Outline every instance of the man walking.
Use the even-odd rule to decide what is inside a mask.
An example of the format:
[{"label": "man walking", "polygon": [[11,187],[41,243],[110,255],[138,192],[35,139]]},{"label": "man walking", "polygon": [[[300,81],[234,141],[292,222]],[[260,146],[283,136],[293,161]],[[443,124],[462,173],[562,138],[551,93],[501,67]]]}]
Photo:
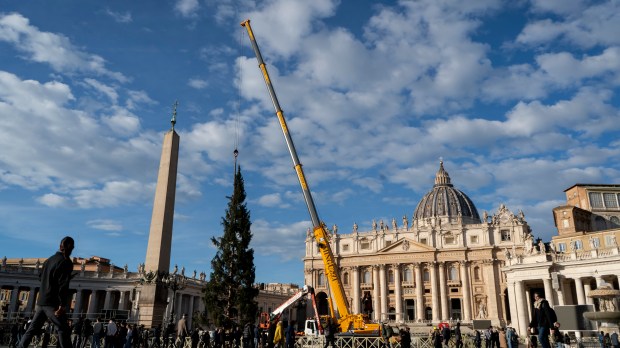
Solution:
[{"label": "man walking", "polygon": [[551,308],[547,300],[546,300],[538,293],[534,293],[534,310],[532,314],[532,320],[529,326],[531,329],[538,328],[538,341],[542,348],[550,348],[549,336],[551,327],[554,327],[557,323],[557,318],[554,311]]},{"label": "man walking", "polygon": [[184,347],[185,341],[185,337],[187,337],[189,333],[188,330],[187,325],[186,314],[183,314],[181,319],[178,321],[177,326],[177,347],[181,348]]},{"label": "man walking", "polygon": [[67,236],[61,240],[59,250],[44,262],[40,275],[41,284],[39,296],[35,310],[35,314],[31,323],[19,342],[18,348],[25,348],[29,346],[34,335],[39,333],[47,318],[56,326],[61,348],[71,348],[71,333],[67,321],[66,311],[69,306],[69,285],[73,268],[73,264],[70,257],[75,245],[73,239]]}]

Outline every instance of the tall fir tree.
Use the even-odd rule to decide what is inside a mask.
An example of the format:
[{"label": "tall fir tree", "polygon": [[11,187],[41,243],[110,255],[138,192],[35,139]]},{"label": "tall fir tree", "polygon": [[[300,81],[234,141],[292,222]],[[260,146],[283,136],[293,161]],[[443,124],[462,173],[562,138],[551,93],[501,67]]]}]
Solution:
[{"label": "tall fir tree", "polygon": [[245,203],[246,195],[240,166],[235,172],[233,195],[229,199],[228,208],[225,215],[222,219],[223,234],[220,238],[212,237],[211,241],[218,251],[211,262],[212,270],[210,277],[204,291],[204,298],[207,309],[211,317],[215,319],[217,325],[222,325],[228,327],[236,320],[240,324],[250,321],[254,322],[257,316],[258,304],[255,299],[260,291],[254,285],[255,278],[254,251],[249,247],[252,240],[250,214]]}]

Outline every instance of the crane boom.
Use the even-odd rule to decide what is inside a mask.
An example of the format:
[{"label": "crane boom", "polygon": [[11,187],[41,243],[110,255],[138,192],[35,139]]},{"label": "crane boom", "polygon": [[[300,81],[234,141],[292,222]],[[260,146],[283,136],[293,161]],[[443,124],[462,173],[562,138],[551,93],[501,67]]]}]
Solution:
[{"label": "crane boom", "polygon": [[313,225],[314,236],[319,248],[325,267],[326,276],[335,301],[339,316],[339,325],[342,331],[348,331],[352,324],[354,329],[367,327],[365,318],[360,314],[352,314],[350,313],[346,295],[339,275],[338,268],[329,241],[329,236],[324,225],[320,220],[300,162],[283,113],[279,103],[265,64],[248,19],[240,24],[246,28],[250,40],[271,99],[288,147],[294,166]]}]

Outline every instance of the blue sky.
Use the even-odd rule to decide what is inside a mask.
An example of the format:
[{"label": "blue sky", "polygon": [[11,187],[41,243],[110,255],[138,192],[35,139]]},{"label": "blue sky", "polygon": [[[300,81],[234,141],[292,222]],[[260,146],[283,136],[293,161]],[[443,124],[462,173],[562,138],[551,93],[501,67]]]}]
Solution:
[{"label": "blue sky", "polygon": [[337,223],[340,233],[348,233],[355,221],[361,231],[368,230],[373,219],[388,221],[411,215],[422,196],[430,190],[441,157],[456,187],[468,194],[480,211],[495,212],[502,202],[514,212],[522,209],[536,236],[549,240],[554,233],[551,209],[565,202],[563,190],[576,183],[619,183],[620,2],[616,1],[446,1],[430,0],[391,2],[315,0],[225,1],[173,0],[167,1],[81,1],[77,2],[5,1],[0,8],[0,252],[8,257],[46,257],[54,251],[61,237],[68,234],[77,238],[76,256],[100,255],[134,270],[144,260],[163,133],[169,129],[173,102],[179,100],[177,130],[181,138],[172,263],[209,273],[214,251],[209,237],[222,235],[221,220],[232,188],[233,150],[238,145],[253,224],[257,282],[303,282],[304,235],[310,221],[287,150],[246,33],[239,23],[249,17],[283,108],[320,215],[329,227]]}]

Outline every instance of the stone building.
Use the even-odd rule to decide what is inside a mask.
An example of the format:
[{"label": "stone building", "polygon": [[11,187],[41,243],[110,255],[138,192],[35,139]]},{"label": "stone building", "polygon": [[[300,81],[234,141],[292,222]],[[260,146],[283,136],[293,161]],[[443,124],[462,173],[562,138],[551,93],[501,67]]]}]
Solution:
[{"label": "stone building", "polygon": [[[339,268],[341,278],[352,313],[366,313],[374,320],[392,320],[411,324],[458,320],[466,324],[475,319],[490,319],[494,325],[503,325],[512,318],[508,303],[507,284],[501,270],[505,265],[507,257],[523,253],[524,248],[534,244],[530,229],[522,212],[513,213],[502,203],[491,216],[485,211],[481,219],[474,204],[466,194],[454,187],[441,161],[433,187],[417,205],[410,222],[406,216],[386,222],[373,220],[371,231],[359,231],[356,223],[350,233],[341,234],[336,226],[332,227],[330,243]],[[329,293],[322,260],[312,234],[308,233],[304,260],[305,282],[316,289],[320,312],[327,313],[327,300]]]},{"label": "stone building", "polygon": [[620,276],[620,253],[618,248],[617,239],[620,235],[620,185],[599,185],[577,184],[565,190],[567,203],[553,209],[553,215],[557,229],[557,235],[553,236],[545,252],[525,252],[522,256],[511,258],[502,270],[506,274],[511,311],[513,315],[512,325],[522,334],[526,332],[531,316],[533,297],[534,292],[542,293],[552,306],[561,305],[576,305],[591,304],[598,310],[600,305],[588,296],[589,292],[600,287],[606,283],[615,289],[619,289],[618,280]]},{"label": "stone building", "polygon": [[[135,272],[130,271],[125,267],[116,267],[107,259],[95,256],[87,259],[77,257],[73,258],[75,276],[70,283],[72,296],[70,311],[72,319],[82,315],[92,319],[97,317],[108,318],[113,317],[135,323],[143,321],[145,313],[140,310],[139,301],[142,289],[143,271],[139,269]],[[38,276],[39,270],[46,258],[5,259],[0,266],[0,324],[31,316],[38,296],[40,283]],[[186,287],[177,291],[168,290],[167,302],[163,322],[170,321],[174,302],[174,321],[178,320],[181,314],[187,313],[190,326],[194,317],[201,315],[205,310],[202,294],[206,276],[204,272],[187,274],[182,267],[180,271],[185,277]],[[274,309],[299,290],[298,286],[294,284],[269,283],[256,285],[260,291],[256,299],[260,309],[269,312]],[[293,308],[292,319],[297,315]]]}]

